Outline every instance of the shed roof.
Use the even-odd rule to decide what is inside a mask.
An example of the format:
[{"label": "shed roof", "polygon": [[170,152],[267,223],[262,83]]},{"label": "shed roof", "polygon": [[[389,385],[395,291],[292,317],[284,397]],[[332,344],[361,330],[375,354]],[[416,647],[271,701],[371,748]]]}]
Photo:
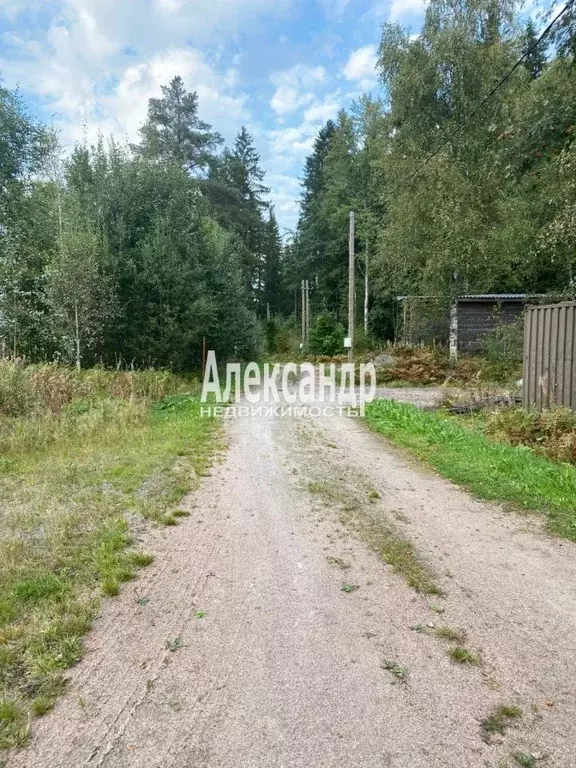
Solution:
[{"label": "shed roof", "polygon": [[[493,293],[491,294],[467,294],[456,297],[457,301],[473,301],[477,300],[492,301],[523,301],[541,297],[543,294],[499,294]],[[441,298],[437,296],[411,295],[400,295],[395,298],[400,301],[408,299],[430,299]]]}]

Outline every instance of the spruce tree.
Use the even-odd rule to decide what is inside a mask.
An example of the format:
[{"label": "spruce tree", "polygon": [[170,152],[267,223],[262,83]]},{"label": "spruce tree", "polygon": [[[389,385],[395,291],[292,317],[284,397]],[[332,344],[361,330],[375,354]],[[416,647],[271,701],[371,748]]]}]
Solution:
[{"label": "spruce tree", "polygon": [[536,45],[537,38],[536,29],[531,18],[527,23],[524,34],[523,49],[523,53],[527,55],[524,61],[524,66],[529,73],[532,79],[538,78],[542,73],[546,65],[546,57],[542,45]]}]

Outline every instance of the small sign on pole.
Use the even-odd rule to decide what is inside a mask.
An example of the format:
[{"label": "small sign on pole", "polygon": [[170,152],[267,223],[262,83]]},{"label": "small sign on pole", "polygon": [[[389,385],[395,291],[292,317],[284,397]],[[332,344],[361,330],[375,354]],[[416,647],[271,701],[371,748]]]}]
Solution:
[{"label": "small sign on pole", "polygon": [[349,337],[345,337],[344,342],[344,348],[347,349],[351,349],[352,347],[352,339]]}]

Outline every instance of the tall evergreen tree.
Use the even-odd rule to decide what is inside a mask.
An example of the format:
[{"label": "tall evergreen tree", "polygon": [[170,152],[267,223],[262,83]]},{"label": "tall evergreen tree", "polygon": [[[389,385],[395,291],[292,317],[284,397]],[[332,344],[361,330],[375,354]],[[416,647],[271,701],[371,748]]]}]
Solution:
[{"label": "tall evergreen tree", "polygon": [[263,292],[262,303],[265,313],[269,310],[272,316],[277,316],[281,310],[283,301],[282,292],[283,288],[282,277],[282,258],[283,252],[282,243],[273,206],[271,207],[268,220],[265,224],[264,259],[263,270]]},{"label": "tall evergreen tree", "polygon": [[238,239],[244,267],[245,283],[248,295],[252,296],[254,305],[260,316],[264,315],[266,307],[263,302],[264,284],[264,267],[266,240],[266,220],[263,214],[269,206],[266,197],[270,190],[263,183],[265,172],[260,166],[260,156],[254,146],[253,139],[245,127],[242,127],[236,137],[232,151],[226,149],[222,155],[212,161],[208,179],[201,186],[210,201],[220,223],[234,232]]},{"label": "tall evergreen tree", "polygon": [[314,142],[312,154],[306,159],[303,177],[299,219],[296,238],[291,251],[294,264],[299,266],[291,269],[289,289],[297,292],[300,279],[308,279],[312,284],[312,292],[311,303],[314,310],[324,308],[326,283],[322,278],[329,255],[328,223],[323,214],[323,202],[327,187],[327,179],[325,167],[326,161],[336,130],[336,124],[330,119],[321,129]]},{"label": "tall evergreen tree", "polygon": [[532,79],[538,78],[542,73],[546,65],[546,56],[543,48],[543,44],[537,45],[537,39],[536,29],[533,20],[529,18],[524,33],[523,48],[522,52],[527,55],[524,61],[524,66]]},{"label": "tall evergreen tree", "polygon": [[214,132],[209,124],[201,120],[198,115],[198,97],[196,92],[186,92],[181,76],[175,76],[168,86],[161,86],[162,98],[153,98],[149,100],[147,120],[140,129],[141,143],[134,148],[145,157],[166,161],[173,161],[190,171],[202,170],[207,167],[214,151],[222,140],[218,133]]}]

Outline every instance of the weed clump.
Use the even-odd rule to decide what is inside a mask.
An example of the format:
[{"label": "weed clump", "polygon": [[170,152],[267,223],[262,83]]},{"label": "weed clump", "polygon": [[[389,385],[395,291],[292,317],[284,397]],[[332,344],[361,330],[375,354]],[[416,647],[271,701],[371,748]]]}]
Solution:
[{"label": "weed clump", "polygon": [[576,414],[569,409],[559,408],[546,411],[528,410],[517,408],[494,411],[486,419],[483,426],[484,433],[501,442],[507,442],[515,446],[526,446],[538,453],[556,461],[576,464]]},{"label": "weed clump", "polygon": [[409,670],[405,667],[403,667],[395,662],[390,660],[383,660],[381,663],[381,667],[392,674],[395,679],[395,682],[406,683],[409,677]]},{"label": "weed clump", "polygon": [[465,665],[480,665],[480,659],[478,655],[473,654],[465,648],[461,646],[457,646],[448,650],[448,654],[454,662]]},{"label": "weed clump", "polygon": [[512,722],[522,717],[522,711],[517,705],[500,705],[489,714],[481,723],[482,732],[482,736],[485,741],[489,741],[492,736],[496,734],[503,735]]},{"label": "weed clump", "polygon": [[462,630],[453,629],[453,628],[445,626],[435,628],[434,633],[437,637],[446,640],[450,642],[456,642],[460,646],[462,646],[466,640],[466,633]]}]

